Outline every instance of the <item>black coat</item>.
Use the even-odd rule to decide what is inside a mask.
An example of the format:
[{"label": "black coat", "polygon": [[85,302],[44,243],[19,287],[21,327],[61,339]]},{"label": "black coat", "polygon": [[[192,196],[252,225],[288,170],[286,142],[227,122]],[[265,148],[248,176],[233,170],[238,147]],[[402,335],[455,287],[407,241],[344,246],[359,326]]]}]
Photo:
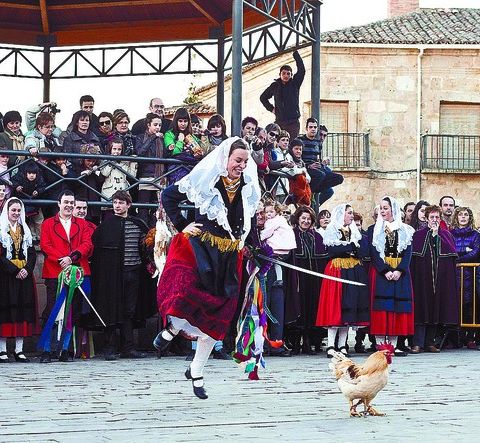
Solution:
[{"label": "black coat", "polygon": [[[305,75],[305,66],[298,52],[296,50],[293,54],[297,67],[297,73],[285,84],[278,78],[260,95],[260,100],[266,109],[271,112],[275,107],[275,112],[276,122],[281,122],[283,123],[299,119],[300,115],[299,102],[299,91]],[[274,106],[269,101],[272,96],[274,99]]]},{"label": "black coat", "polygon": [[[125,222],[126,218],[113,216],[101,223],[95,231],[92,237],[94,248],[92,259],[92,296],[93,304],[102,318],[108,326],[120,325],[123,321],[124,286],[123,282],[124,268]],[[145,265],[142,264],[139,278],[140,282],[135,313],[133,320],[136,327],[142,327],[146,319],[157,313],[155,280],[147,273]],[[139,250],[143,259],[146,263],[143,245],[144,237],[148,231],[148,227],[141,219],[134,217],[127,217],[141,229],[142,235],[140,239]],[[99,326],[98,319],[94,319],[94,325]]]}]

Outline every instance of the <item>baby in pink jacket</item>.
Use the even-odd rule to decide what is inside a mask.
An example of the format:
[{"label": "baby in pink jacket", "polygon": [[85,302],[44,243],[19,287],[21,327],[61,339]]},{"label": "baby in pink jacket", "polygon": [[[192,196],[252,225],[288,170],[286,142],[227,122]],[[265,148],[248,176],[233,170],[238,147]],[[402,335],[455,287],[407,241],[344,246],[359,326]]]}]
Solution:
[{"label": "baby in pink jacket", "polygon": [[272,248],[274,253],[278,255],[283,255],[296,248],[296,241],[294,231],[285,218],[280,213],[280,206],[272,201],[266,201],[264,208],[266,221],[263,229],[260,234],[261,240],[266,240],[267,244]]}]

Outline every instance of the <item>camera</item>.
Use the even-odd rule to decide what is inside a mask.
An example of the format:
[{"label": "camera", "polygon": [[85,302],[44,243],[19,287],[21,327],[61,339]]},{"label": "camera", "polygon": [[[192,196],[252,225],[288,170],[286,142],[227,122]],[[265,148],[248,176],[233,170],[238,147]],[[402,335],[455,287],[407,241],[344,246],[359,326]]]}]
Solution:
[{"label": "camera", "polygon": [[61,112],[61,110],[57,107],[56,103],[55,105],[50,106],[50,113],[54,115]]}]

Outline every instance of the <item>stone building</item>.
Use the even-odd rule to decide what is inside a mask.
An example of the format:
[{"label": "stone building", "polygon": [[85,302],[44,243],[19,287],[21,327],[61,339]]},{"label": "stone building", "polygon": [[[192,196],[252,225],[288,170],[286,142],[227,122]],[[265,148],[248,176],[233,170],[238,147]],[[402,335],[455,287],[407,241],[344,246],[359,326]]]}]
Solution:
[{"label": "stone building", "polygon": [[[418,1],[401,2],[402,9],[407,5],[411,12],[395,15],[399,10],[393,7],[400,2],[390,2],[390,18],[363,26],[357,26],[322,34],[321,59],[321,121],[332,133],[324,150],[332,160],[333,168],[344,173],[345,181],[328,203],[328,207],[349,200],[362,214],[369,214],[377,201],[386,193],[397,197],[402,204],[422,198],[436,204],[443,194],[453,195],[459,204],[471,205],[475,213],[479,211],[480,167],[480,9],[418,9]],[[278,76],[278,68],[285,63],[295,65],[290,53],[245,68],[243,78],[243,115],[255,115],[263,126],[272,121],[273,115],[264,109],[259,100],[260,93]],[[307,47],[300,51],[308,70],[300,97],[304,122],[310,113],[310,77],[311,49]],[[207,104],[215,105],[215,88],[213,84],[196,90],[201,101]],[[226,122],[230,121],[230,104],[226,103]],[[232,83],[227,77],[225,86],[227,96]]]}]

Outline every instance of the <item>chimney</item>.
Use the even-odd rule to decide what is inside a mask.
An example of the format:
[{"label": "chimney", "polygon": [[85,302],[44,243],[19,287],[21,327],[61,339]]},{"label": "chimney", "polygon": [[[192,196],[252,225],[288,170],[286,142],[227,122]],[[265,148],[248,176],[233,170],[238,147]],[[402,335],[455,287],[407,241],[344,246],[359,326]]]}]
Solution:
[{"label": "chimney", "polygon": [[388,16],[389,18],[409,13],[413,12],[419,9],[419,0],[388,0]]}]

